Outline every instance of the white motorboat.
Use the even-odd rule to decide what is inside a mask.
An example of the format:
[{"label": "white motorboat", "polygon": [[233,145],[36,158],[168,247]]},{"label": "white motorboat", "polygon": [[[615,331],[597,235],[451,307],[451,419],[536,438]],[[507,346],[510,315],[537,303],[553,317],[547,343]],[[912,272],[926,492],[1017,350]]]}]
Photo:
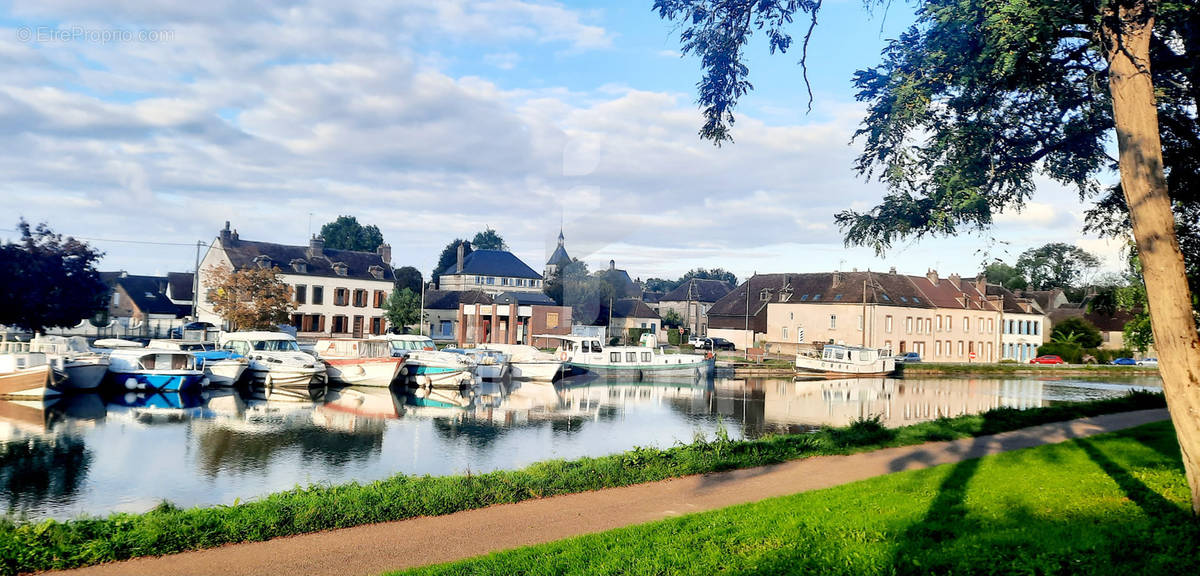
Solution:
[{"label": "white motorboat", "polygon": [[249,361],[242,355],[226,349],[217,349],[214,343],[203,341],[175,340],[151,340],[149,346],[159,348],[185,351],[196,357],[198,369],[202,369],[210,386],[231,386],[235,384],[249,367]]},{"label": "white motorboat", "polygon": [[543,335],[534,337],[559,340],[560,344],[554,354],[562,359],[566,365],[585,372],[591,372],[603,375],[639,379],[692,377],[702,378],[712,374],[715,362],[711,355],[666,353],[663,349],[645,346],[602,346],[598,338],[587,336],[560,335]]},{"label": "white motorboat", "polygon": [[318,356],[325,364],[330,381],[348,385],[382,387],[388,387],[397,377],[405,362],[404,357],[395,357],[389,344],[385,341],[348,338],[317,339],[314,349]]},{"label": "white motorboat", "polygon": [[858,346],[849,346],[837,344],[826,344],[819,353],[797,355],[795,363],[797,376],[838,377],[849,375],[856,376],[880,376],[892,374],[896,368],[895,360],[890,355],[890,351]]},{"label": "white motorboat", "polygon": [[[86,339],[80,336],[66,337],[49,335],[38,335],[29,344],[30,351],[44,353],[50,358],[61,358],[61,367],[67,378],[61,385],[65,390],[77,391],[94,390],[100,385],[108,371],[109,361],[108,356],[93,351],[87,344]],[[50,364],[57,364],[52,359]]]},{"label": "white motorboat", "polygon": [[393,356],[405,357],[405,365],[401,368],[400,375],[411,384],[424,387],[456,388],[472,385],[474,381],[475,363],[465,355],[439,351],[431,338],[418,335],[385,335],[374,338],[386,341],[390,345]]},{"label": "white motorboat", "polygon": [[486,344],[481,346],[482,349],[500,351],[508,356],[509,373],[512,379],[525,380],[551,381],[560,375],[563,368],[563,361],[553,354],[544,352],[533,346],[516,344]]},{"label": "white motorboat", "polygon": [[260,331],[221,333],[220,343],[223,349],[230,350],[247,358],[249,362],[248,370],[255,382],[270,386],[303,386],[324,384],[327,378],[325,365],[313,356],[301,351],[294,337],[287,333]]},{"label": "white motorboat", "polygon": [[454,348],[443,351],[466,355],[475,362],[475,375],[481,379],[488,381],[502,380],[509,376],[510,368],[507,355],[501,351],[481,348],[465,349]]}]

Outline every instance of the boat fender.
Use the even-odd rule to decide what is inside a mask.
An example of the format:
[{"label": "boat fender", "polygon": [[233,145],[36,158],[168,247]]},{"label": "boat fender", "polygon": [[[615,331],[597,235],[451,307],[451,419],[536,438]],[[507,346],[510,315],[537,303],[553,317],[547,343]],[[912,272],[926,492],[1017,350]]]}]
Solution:
[{"label": "boat fender", "polygon": [[424,399],[428,396],[429,390],[423,387],[418,387],[414,393],[415,396],[420,399]]},{"label": "boat fender", "polygon": [[402,376],[407,376],[409,372],[409,370],[408,366],[401,366],[399,374]]},{"label": "boat fender", "polygon": [[138,386],[137,379],[130,377],[125,380],[124,383],[125,387],[129,390],[135,390]]},{"label": "boat fender", "polygon": [[565,362],[567,360],[568,356],[567,352],[565,350],[561,352],[560,352],[559,356],[560,360]]},{"label": "boat fender", "polygon": [[422,375],[419,380],[419,384],[426,387],[432,387],[432,378],[427,375]]}]

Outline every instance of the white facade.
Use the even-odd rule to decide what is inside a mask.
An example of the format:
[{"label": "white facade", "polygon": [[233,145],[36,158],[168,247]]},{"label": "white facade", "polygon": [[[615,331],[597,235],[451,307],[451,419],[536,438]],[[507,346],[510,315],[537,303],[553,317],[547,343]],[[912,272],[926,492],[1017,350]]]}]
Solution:
[{"label": "white facade", "polygon": [[449,291],[465,291],[478,290],[494,296],[504,292],[540,293],[543,289],[543,283],[541,279],[463,274],[442,274],[438,280],[438,289]]},{"label": "white facade", "polygon": [[1037,349],[1045,342],[1046,316],[1035,314],[1005,313],[1002,317],[1001,346],[1002,358],[1015,360],[1019,362],[1026,362],[1037,356]]}]

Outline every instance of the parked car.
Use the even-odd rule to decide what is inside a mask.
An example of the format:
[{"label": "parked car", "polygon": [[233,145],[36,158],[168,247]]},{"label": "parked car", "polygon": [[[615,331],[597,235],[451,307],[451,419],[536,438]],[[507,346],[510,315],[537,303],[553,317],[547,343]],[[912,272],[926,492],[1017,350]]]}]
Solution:
[{"label": "parked car", "polygon": [[898,363],[920,363],[922,360],[920,354],[915,352],[910,352],[908,353],[902,354],[894,357],[894,360]]},{"label": "parked car", "polygon": [[1111,361],[1110,364],[1115,365],[1136,365],[1137,363],[1136,359],[1125,357],[1120,358],[1116,358]]},{"label": "parked car", "polygon": [[1137,365],[1142,366],[1158,366],[1158,360],[1154,356],[1150,358],[1146,358],[1137,361]]},{"label": "parked car", "polygon": [[723,338],[715,337],[713,338],[705,338],[701,344],[697,348],[708,350],[735,350],[735,346],[732,342]]},{"label": "parked car", "polygon": [[206,331],[217,327],[209,322],[194,321],[186,324],[181,327],[172,328],[169,332],[169,337],[173,339],[181,339],[185,331],[202,330]]},{"label": "parked car", "polygon": [[1030,360],[1029,364],[1064,364],[1066,363],[1060,356],[1054,355],[1042,355]]},{"label": "parked car", "polygon": [[688,339],[687,344],[697,348],[702,347],[706,339],[704,337],[697,335],[693,335]]}]

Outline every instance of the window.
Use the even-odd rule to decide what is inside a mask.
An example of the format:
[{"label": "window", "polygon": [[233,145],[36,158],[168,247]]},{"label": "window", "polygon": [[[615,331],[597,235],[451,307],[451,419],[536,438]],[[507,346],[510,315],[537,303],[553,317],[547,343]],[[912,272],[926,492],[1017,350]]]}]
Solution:
[{"label": "window", "polygon": [[[116,307],[120,306],[120,300],[121,300],[119,292],[114,291],[112,295],[112,299],[111,304],[112,306]],[[211,290],[208,300],[211,301]]]},{"label": "window", "polygon": [[907,297],[903,296],[900,297],[900,298],[903,303],[907,303],[908,301]]},{"label": "window", "polygon": [[581,350],[584,353],[590,353],[591,351],[590,343],[587,341],[582,341],[582,345]]},{"label": "window", "polygon": [[620,352],[610,352],[610,363],[621,363],[621,356]]},{"label": "window", "polygon": [[802,302],[808,300],[808,294],[803,294],[800,299]]},{"label": "window", "polygon": [[1034,321],[1032,323],[1033,329],[1033,333],[1034,335],[1038,335],[1040,330],[1040,322]]},{"label": "window", "polygon": [[864,329],[864,319],[863,315],[858,315],[858,331],[863,331]]},{"label": "window", "polygon": [[378,309],[384,307],[387,297],[386,292],[381,290],[376,290],[374,293],[374,300],[373,307]]},{"label": "window", "polygon": [[980,317],[978,319],[977,317],[978,330],[980,334],[984,333],[984,318]]},{"label": "window", "polygon": [[988,334],[989,333],[993,333],[994,331],[994,320],[990,318],[989,318],[987,322],[988,329],[987,327]]},{"label": "window", "polygon": [[551,312],[546,314],[546,328],[554,328],[558,327],[559,323],[559,314],[555,312]]},{"label": "window", "polygon": [[794,312],[789,312],[789,320],[794,320]]},{"label": "window", "polygon": [[650,352],[641,352],[641,361],[645,363],[648,363],[652,361],[652,353]]},{"label": "window", "polygon": [[834,296],[834,300],[836,301],[840,301],[842,298],[842,294],[839,293]]},{"label": "window", "polygon": [[354,301],[354,307],[366,307],[368,302],[368,291],[364,289],[357,289],[353,291]]},{"label": "window", "polygon": [[781,336],[782,340],[786,341],[788,338],[788,327],[786,326],[782,326],[781,329]]},{"label": "window", "polygon": [[475,284],[478,285],[482,285],[483,283],[483,277],[481,276],[475,276]]},{"label": "window", "polygon": [[349,303],[349,290],[344,288],[336,288],[334,292],[334,306],[347,306]]},{"label": "window", "polygon": [[963,332],[965,333],[969,332],[969,317],[964,316],[963,321]]},{"label": "window", "polygon": [[881,296],[883,300],[891,302],[889,301],[891,301],[889,296],[885,293],[881,293],[880,296]]},{"label": "window", "polygon": [[489,285],[494,285],[496,278],[490,276],[486,278],[486,284]]},{"label": "window", "polygon": [[626,362],[633,363],[637,363],[637,352],[626,352]]},{"label": "window", "polygon": [[906,317],[906,333],[911,334],[912,334],[913,330],[913,318],[911,317]]},{"label": "window", "polygon": [[348,333],[348,317],[341,315],[334,315],[332,321],[332,333]]},{"label": "window", "polygon": [[813,301],[817,301],[820,300],[821,296],[821,294],[814,294],[812,298]]},{"label": "window", "polygon": [[946,317],[946,331],[948,331],[952,330],[952,317],[948,315]]},{"label": "window", "polygon": [[837,316],[835,315],[830,315],[830,329],[832,330],[837,328]]},{"label": "window", "polygon": [[920,304],[920,300],[919,298],[914,296],[912,299],[913,302],[919,304]]},{"label": "window", "polygon": [[943,327],[942,326],[942,316],[937,314],[937,318],[936,322],[937,326],[936,327],[938,331],[942,331]]},{"label": "window", "polygon": [[964,342],[960,340],[959,342],[958,340],[958,356],[963,356],[964,354]]},{"label": "window", "polygon": [[295,285],[295,302],[298,304],[305,304],[307,299],[307,285]]},{"label": "window", "polygon": [[323,305],[323,286],[312,286],[312,296],[311,303],[315,305]]},{"label": "window", "polygon": [[375,317],[371,319],[371,325],[370,329],[372,335],[379,335],[383,334],[384,330],[383,328],[384,324],[382,317]]},{"label": "window", "polygon": [[942,342],[940,341],[936,341],[935,344],[935,355],[940,357],[942,354]]},{"label": "window", "polygon": [[299,321],[296,325],[297,330],[303,332],[318,332],[323,330],[323,316],[319,315],[296,315]]},{"label": "window", "polygon": [[891,333],[893,329],[893,318],[890,314],[885,317],[885,332]]}]

